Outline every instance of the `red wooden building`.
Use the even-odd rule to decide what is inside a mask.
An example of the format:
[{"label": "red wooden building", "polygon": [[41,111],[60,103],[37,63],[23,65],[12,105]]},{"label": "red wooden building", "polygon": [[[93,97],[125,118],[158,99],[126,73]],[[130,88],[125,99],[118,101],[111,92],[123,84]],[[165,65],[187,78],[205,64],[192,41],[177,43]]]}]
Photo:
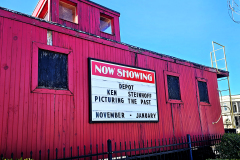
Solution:
[{"label": "red wooden building", "polygon": [[[216,69],[129,45],[120,41],[119,13],[88,0],[40,0],[31,16],[0,7],[0,133],[0,153],[7,157],[12,153],[19,156],[23,152],[25,157],[30,157],[30,151],[34,152],[33,156],[36,160],[41,149],[43,160],[47,154],[47,149],[50,149],[50,156],[54,158],[54,149],[58,148],[61,157],[63,148],[73,147],[73,155],[77,155],[77,146],[86,145],[86,149],[91,145],[106,143],[109,138],[114,142],[134,141],[185,136],[186,134],[195,135],[215,134],[224,133],[222,119],[216,124],[211,124],[219,119],[221,111],[218,92],[217,78],[227,76],[228,72],[217,72]],[[156,90],[155,97],[157,113],[156,121],[152,121],[147,118],[143,121],[128,120],[115,122],[107,121],[95,123],[92,116],[90,104],[93,100],[90,84],[91,80],[89,62],[89,58],[102,60],[110,65],[121,65],[154,73]],[[66,157],[71,153],[67,148]],[[80,154],[84,150],[80,147]]]}]

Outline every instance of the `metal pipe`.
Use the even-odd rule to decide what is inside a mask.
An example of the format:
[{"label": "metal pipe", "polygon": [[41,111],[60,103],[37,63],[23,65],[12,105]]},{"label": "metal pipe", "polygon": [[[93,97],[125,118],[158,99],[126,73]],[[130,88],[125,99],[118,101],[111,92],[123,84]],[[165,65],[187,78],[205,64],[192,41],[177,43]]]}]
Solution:
[{"label": "metal pipe", "polygon": [[212,41],[213,50],[214,54],[214,58],[215,58],[217,73],[218,72],[217,61],[216,60],[216,56],[214,46],[214,41]]},{"label": "metal pipe", "polygon": [[212,56],[212,52],[210,52],[211,62],[213,68],[213,61]]},{"label": "metal pipe", "polygon": [[226,47],[214,41],[211,42],[214,43],[223,47]]}]

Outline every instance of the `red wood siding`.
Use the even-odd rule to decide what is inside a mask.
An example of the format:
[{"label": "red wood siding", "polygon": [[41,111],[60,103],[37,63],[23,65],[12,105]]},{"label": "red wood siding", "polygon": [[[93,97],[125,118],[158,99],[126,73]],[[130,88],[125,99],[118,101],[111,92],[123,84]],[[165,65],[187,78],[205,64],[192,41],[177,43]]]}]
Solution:
[{"label": "red wood siding", "polygon": [[[51,9],[52,13],[51,17],[53,22],[56,22],[68,27],[69,27],[83,31],[100,36],[109,39],[117,41],[120,41],[120,33],[119,20],[120,14],[117,13],[97,5],[85,0],[80,1],[78,0],[69,0],[77,4],[78,24],[59,19],[59,0],[51,0]],[[114,34],[108,34],[100,31],[100,13],[105,13],[110,16],[114,19],[113,26],[114,30]]]},{"label": "red wood siding", "polygon": [[[108,138],[114,142],[135,141],[165,138],[169,138],[183,136],[187,134],[195,135],[224,133],[222,120],[218,123],[213,125],[212,122],[217,120],[221,113],[217,87],[217,75],[208,68],[199,69],[189,62],[182,62],[148,52],[139,52],[121,44],[111,42],[86,35],[51,24],[39,22],[36,20],[9,12],[1,10],[0,15],[0,127],[0,152],[4,154],[4,157],[9,157],[12,152],[19,157],[22,151],[26,157],[30,157],[30,151],[33,151],[33,158],[37,159],[39,150],[43,152],[42,159],[46,158],[47,148],[51,151],[50,156],[54,158],[54,149],[58,148],[59,152],[59,156],[63,154],[62,149],[66,146],[66,157],[70,157],[69,148],[73,146],[73,155],[77,155],[77,146],[80,146],[80,154],[83,154],[83,144],[89,150],[90,144],[94,145],[103,143],[106,144]],[[88,63],[88,57],[155,70],[156,71],[157,91],[159,118],[159,123],[107,123],[89,124]],[[73,95],[65,95],[38,93],[31,93],[32,54],[33,42],[47,44],[47,29],[53,30],[53,46],[69,49],[73,51]],[[180,74],[182,78],[180,82],[183,103],[179,104],[167,103],[164,78],[164,71],[174,72]],[[203,78],[208,80],[209,94],[211,105],[205,106],[201,106],[197,98],[197,89],[196,78]]]}]

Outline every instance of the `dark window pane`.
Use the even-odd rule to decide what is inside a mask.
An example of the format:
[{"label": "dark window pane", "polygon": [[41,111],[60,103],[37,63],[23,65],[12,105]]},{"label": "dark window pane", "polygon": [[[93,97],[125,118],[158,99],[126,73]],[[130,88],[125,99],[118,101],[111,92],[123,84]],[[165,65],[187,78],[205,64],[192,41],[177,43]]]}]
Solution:
[{"label": "dark window pane", "polygon": [[200,102],[205,102],[209,103],[209,99],[208,95],[207,84],[206,82],[198,81],[199,94],[200,98]]},{"label": "dark window pane", "polygon": [[39,49],[38,56],[38,87],[41,88],[61,89],[68,89],[68,75],[67,66],[68,58],[66,54],[62,54],[50,51]]},{"label": "dark window pane", "polygon": [[239,121],[238,117],[235,117],[235,123],[237,127],[239,124],[239,123],[238,119]]},{"label": "dark window pane", "polygon": [[[233,111],[234,113],[237,112],[237,108],[236,104],[233,104]],[[233,101],[233,103],[234,103],[234,102]]]},{"label": "dark window pane", "polygon": [[238,106],[238,112],[240,112],[240,102],[237,102]]},{"label": "dark window pane", "polygon": [[179,77],[167,75],[168,90],[169,98],[170,99],[181,100],[180,93],[179,81]]}]

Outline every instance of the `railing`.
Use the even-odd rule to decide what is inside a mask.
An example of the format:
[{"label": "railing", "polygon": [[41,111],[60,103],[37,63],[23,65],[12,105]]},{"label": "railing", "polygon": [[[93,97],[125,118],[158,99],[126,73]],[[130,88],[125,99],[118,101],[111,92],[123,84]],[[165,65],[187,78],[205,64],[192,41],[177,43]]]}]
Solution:
[{"label": "railing", "polygon": [[[107,149],[106,151],[103,143],[99,148],[98,144],[94,150],[91,144],[88,151],[84,145],[83,149],[84,154],[80,156],[80,149],[81,148],[77,147],[77,152],[74,152],[74,156],[72,147],[69,148],[70,154],[69,152],[70,157],[66,157],[66,148],[63,148],[62,152],[59,155],[59,150],[57,149],[54,150],[55,155],[51,155],[49,148],[47,151],[47,157],[43,158],[41,150],[39,152],[39,157],[33,156],[32,150],[30,153],[30,158],[39,159],[39,160],[44,159],[68,160],[73,159],[79,159],[90,160],[97,159],[95,160],[102,159],[102,160],[106,159],[110,160],[115,159],[121,159],[125,160],[136,159],[149,159],[147,160],[154,159],[162,159],[166,160],[171,159],[181,159],[188,160],[186,159],[193,160],[198,159],[217,158],[218,154],[216,150],[216,146],[220,141],[223,135],[213,135],[197,136],[193,136],[187,135],[186,137],[167,139],[162,139],[146,141],[137,142],[121,143],[117,144],[116,142],[114,143],[110,140],[107,141]],[[14,154],[12,153],[10,158],[14,158]],[[22,152],[20,157],[24,157]],[[1,159],[3,159],[3,155],[1,155]],[[86,155],[86,150],[88,153]]]}]

